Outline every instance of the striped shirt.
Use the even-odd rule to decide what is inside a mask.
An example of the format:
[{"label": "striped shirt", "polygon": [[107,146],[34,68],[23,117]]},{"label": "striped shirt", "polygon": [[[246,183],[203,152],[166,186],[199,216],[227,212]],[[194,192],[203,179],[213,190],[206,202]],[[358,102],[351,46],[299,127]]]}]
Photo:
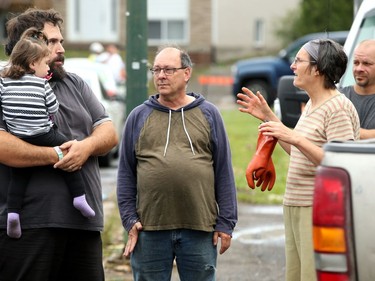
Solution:
[{"label": "striped shirt", "polygon": [[[358,115],[354,106],[343,94],[338,94],[327,101],[319,107],[310,112],[311,105],[311,101],[308,102],[294,130],[316,145],[321,147],[326,143],[333,140],[354,140],[359,139],[359,128],[360,128]],[[284,205],[293,206],[312,206],[313,200],[315,172],[317,167],[302,153],[296,147],[291,146],[290,160],[286,185],[286,189],[284,197]]]},{"label": "striped shirt", "polygon": [[40,135],[48,132],[53,125],[53,123],[50,116],[57,112],[59,105],[55,95],[47,80],[33,75],[27,74],[20,78],[21,79],[0,78],[0,98],[3,115],[3,119],[6,123],[9,131],[13,134],[19,137],[26,137]]}]

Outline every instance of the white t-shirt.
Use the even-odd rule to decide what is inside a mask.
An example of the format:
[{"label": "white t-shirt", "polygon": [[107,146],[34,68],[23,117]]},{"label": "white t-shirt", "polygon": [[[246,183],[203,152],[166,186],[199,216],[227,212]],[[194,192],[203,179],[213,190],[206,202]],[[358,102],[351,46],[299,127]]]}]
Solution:
[{"label": "white t-shirt", "polygon": [[116,81],[118,83],[124,82],[125,78],[123,74],[125,70],[125,64],[120,55],[116,53],[115,54],[111,54],[107,52],[104,52],[98,56],[96,60],[99,62],[104,63],[109,65]]}]

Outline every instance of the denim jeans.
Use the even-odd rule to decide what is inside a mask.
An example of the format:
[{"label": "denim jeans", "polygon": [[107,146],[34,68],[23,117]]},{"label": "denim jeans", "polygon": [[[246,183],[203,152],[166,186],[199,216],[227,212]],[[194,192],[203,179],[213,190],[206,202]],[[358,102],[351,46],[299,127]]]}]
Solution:
[{"label": "denim jeans", "polygon": [[213,245],[213,232],[207,232],[183,229],[159,231],[141,231],[134,251],[131,256],[131,262],[133,273],[134,281],[169,281],[171,277],[174,259],[176,259],[177,268],[179,275],[181,281],[215,281],[217,254],[217,247]]}]

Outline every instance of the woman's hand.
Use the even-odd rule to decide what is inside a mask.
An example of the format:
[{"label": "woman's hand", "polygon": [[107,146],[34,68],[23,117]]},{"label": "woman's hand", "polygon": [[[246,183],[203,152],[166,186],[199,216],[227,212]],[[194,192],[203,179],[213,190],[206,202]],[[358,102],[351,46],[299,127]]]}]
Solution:
[{"label": "woman's hand", "polygon": [[255,95],[252,91],[245,87],[243,87],[242,90],[245,94],[239,93],[237,95],[238,99],[236,103],[244,107],[239,109],[240,111],[246,113],[250,114],[255,117],[262,121],[269,120],[274,120],[274,121],[278,120],[276,116],[268,105],[266,101],[259,91]]},{"label": "woman's hand", "polygon": [[296,140],[298,139],[298,135],[291,129],[287,127],[280,122],[275,122],[269,121],[271,122],[266,122],[259,125],[259,132],[263,133],[266,136],[271,136],[278,139],[280,141],[293,145]]}]

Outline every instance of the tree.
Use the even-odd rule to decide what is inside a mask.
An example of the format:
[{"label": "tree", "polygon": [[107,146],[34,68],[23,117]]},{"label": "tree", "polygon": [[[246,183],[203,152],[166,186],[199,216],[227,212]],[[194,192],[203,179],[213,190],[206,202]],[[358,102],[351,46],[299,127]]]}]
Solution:
[{"label": "tree", "polygon": [[283,18],[279,19],[280,27],[276,31],[276,35],[285,43],[293,40],[308,33],[317,32],[326,32],[342,30],[349,30],[353,20],[353,2],[346,0],[301,0],[299,7],[294,10],[288,12]]}]

